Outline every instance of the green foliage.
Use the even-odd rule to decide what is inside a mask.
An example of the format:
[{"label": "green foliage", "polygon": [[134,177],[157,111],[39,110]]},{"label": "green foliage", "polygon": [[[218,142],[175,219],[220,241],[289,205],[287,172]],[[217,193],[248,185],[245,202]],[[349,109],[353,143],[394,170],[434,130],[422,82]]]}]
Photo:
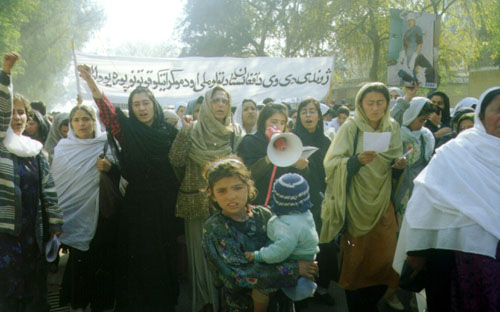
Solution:
[{"label": "green foliage", "polygon": [[436,14],[441,23],[439,61],[441,78],[450,79],[459,71],[465,71],[474,66],[491,65],[494,57],[500,64],[500,0],[317,0],[313,1],[297,0],[188,0],[185,10],[186,18],[180,26],[183,31],[182,39],[188,46],[184,51],[183,55],[220,56],[259,56],[263,55],[284,56],[301,56],[334,55],[336,62],[335,80],[342,81],[358,78],[367,78],[373,81],[385,79],[388,42],[390,8]]},{"label": "green foliage", "polygon": [[2,10],[0,14],[0,51],[16,50],[22,55],[22,62],[15,67],[14,83],[17,91],[25,95],[31,100],[44,100],[49,107],[64,95],[65,90],[61,89],[62,82],[72,58],[71,41],[75,41],[77,49],[83,45],[89,38],[92,32],[100,28],[105,18],[102,11],[92,0],[73,0],[69,1],[51,0],[0,0]]},{"label": "green foliage", "polygon": [[493,31],[494,31],[492,43],[489,50],[491,53],[491,57],[494,61],[495,65],[500,67],[500,0],[497,0],[496,8],[495,13],[496,11],[496,26]]},{"label": "green foliage", "polygon": [[212,56],[264,56],[268,55],[289,56],[327,55],[329,51],[323,31],[327,32],[332,29],[327,25],[331,22],[331,16],[320,10],[326,1],[274,0],[246,0],[242,1],[220,0],[188,0],[185,8],[186,18],[181,24],[183,41],[189,46],[183,51],[183,55]]}]

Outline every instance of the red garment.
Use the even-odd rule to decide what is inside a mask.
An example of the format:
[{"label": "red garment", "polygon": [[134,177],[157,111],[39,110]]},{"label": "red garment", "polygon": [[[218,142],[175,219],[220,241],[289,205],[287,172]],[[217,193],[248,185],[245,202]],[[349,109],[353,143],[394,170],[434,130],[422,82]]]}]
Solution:
[{"label": "red garment", "polygon": [[107,95],[103,94],[101,99],[94,98],[95,101],[99,109],[100,113],[100,118],[103,123],[106,127],[120,143],[122,143],[123,137],[123,133],[121,128],[116,110],[114,106],[106,96]]}]

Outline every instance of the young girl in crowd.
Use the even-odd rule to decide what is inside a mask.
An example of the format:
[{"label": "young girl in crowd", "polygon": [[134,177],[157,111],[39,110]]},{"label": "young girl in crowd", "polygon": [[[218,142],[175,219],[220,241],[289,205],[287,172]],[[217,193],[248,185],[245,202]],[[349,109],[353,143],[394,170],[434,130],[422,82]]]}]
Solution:
[{"label": "young girl in crowd", "polygon": [[[245,256],[247,260],[252,261],[270,263],[278,263],[287,259],[313,261],[316,255],[319,251],[318,242],[319,241],[314,222],[313,216],[310,210],[313,206],[310,200],[308,183],[303,177],[297,174],[290,173],[282,176],[276,181],[273,187],[271,210],[275,215],[268,221],[267,228],[267,233],[268,237],[273,243],[254,252],[245,252]],[[312,296],[317,287],[313,281],[306,278],[299,278],[297,286],[289,288],[282,288],[283,292],[294,301],[298,301]],[[260,291],[255,289],[251,292],[254,299],[254,305],[260,295]],[[259,311],[266,311],[266,309],[262,309]]]},{"label": "young girl in crowd", "polygon": [[168,156],[172,164],[183,176],[178,195],[176,209],[176,216],[184,219],[184,223],[189,271],[189,277],[191,286],[192,311],[218,311],[218,295],[213,278],[206,261],[201,247],[202,239],[202,230],[203,224],[210,215],[209,203],[206,195],[200,191],[206,188],[206,183],[202,177],[202,170],[209,163],[221,157],[234,153],[242,137],[242,128],[231,120],[231,97],[228,91],[218,85],[208,91],[201,106],[198,120],[194,123],[183,120],[183,126],[172,145],[172,148]]},{"label": "young girl in crowd", "polygon": [[434,152],[435,140],[431,131],[423,126],[429,116],[434,110],[431,103],[427,98],[421,97],[415,97],[410,102],[410,107],[404,112],[401,131],[404,153],[411,149],[407,157],[407,167],[404,172],[404,176],[401,179],[395,195],[394,202],[396,208],[398,220],[400,225],[408,201],[411,195],[413,188],[413,180],[428,163],[431,157]]},{"label": "young girl in crowd", "polygon": [[208,186],[207,191],[210,203],[217,212],[204,223],[203,236],[203,247],[207,260],[215,271],[216,280],[221,287],[222,296],[221,311],[232,311],[249,312],[254,311],[254,306],[250,291],[255,288],[261,289],[265,293],[277,291],[271,298],[268,311],[287,312],[293,311],[293,302],[276,289],[286,287],[294,287],[300,275],[312,279],[317,273],[317,267],[312,261],[290,260],[273,264],[268,264],[260,262],[250,262],[245,257],[244,252],[258,250],[268,244],[268,239],[266,235],[266,225],[273,214],[266,208],[249,204],[256,194],[256,190],[250,177],[250,173],[243,163],[234,156],[230,156],[209,164],[204,174]]}]

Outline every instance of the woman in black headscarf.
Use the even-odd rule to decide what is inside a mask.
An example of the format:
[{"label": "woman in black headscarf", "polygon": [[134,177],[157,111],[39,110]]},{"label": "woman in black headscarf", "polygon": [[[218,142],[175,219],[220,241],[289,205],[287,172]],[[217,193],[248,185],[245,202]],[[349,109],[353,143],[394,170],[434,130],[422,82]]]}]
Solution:
[{"label": "woman in black headscarf", "polygon": [[26,128],[24,134],[32,138],[33,139],[38,141],[44,144],[48,136],[49,131],[51,126],[48,121],[45,120],[41,114],[37,111],[33,110],[30,114]]},{"label": "woman in black headscarf", "polygon": [[431,100],[432,104],[439,108],[438,112],[434,113],[442,115],[439,124],[434,124],[429,120],[427,121],[425,126],[432,131],[436,139],[439,139],[447,134],[451,133],[450,122],[451,122],[450,111],[450,101],[448,95],[441,91],[433,91],[428,94],[427,98]]},{"label": "woman in black headscarf", "polygon": [[[310,188],[311,201],[313,205],[312,211],[318,234],[321,232],[321,205],[326,187],[325,172],[323,161],[330,145],[330,139],[324,135],[324,124],[322,118],[319,101],[312,98],[305,98],[299,105],[297,111],[298,112],[296,126],[293,132],[301,139],[303,146],[313,146],[319,149],[308,158],[309,162],[309,174],[307,178]],[[329,305],[333,305],[333,299],[328,293],[328,288],[330,281],[334,279],[338,274],[336,252],[333,243],[319,244],[320,252],[318,255],[319,277],[317,281],[318,286],[317,295],[321,301]]]},{"label": "woman in black headscarf", "polygon": [[278,167],[275,174],[273,181],[270,181],[273,169],[273,165],[270,161],[267,155],[267,148],[269,140],[266,136],[266,129],[272,126],[283,132],[285,131],[286,123],[288,118],[286,108],[283,104],[275,103],[271,103],[266,105],[259,115],[257,123],[257,133],[245,136],[238,148],[238,156],[242,158],[245,164],[250,170],[257,189],[257,197],[254,199],[253,204],[260,205],[264,205],[268,191],[269,185],[273,185],[274,181],[284,174],[289,172],[298,173],[305,177],[308,175],[308,160],[302,158],[297,161],[296,164],[288,167]]},{"label": "woman in black headscarf", "polygon": [[179,291],[175,268],[175,220],[174,211],[179,185],[168,158],[169,149],[178,131],[173,126],[165,122],[162,109],[149,89],[142,87],[137,88],[129,95],[128,106],[130,117],[126,117],[120,109],[116,109],[105,95],[100,91],[91,75],[90,67],[81,64],[78,68],[82,77],[87,83],[99,108],[101,120],[122,146],[120,162],[123,177],[128,181],[119,231],[120,250],[123,254],[120,261],[124,267],[117,269],[123,273],[118,278],[119,292],[117,296],[117,306],[115,311],[174,311]]}]

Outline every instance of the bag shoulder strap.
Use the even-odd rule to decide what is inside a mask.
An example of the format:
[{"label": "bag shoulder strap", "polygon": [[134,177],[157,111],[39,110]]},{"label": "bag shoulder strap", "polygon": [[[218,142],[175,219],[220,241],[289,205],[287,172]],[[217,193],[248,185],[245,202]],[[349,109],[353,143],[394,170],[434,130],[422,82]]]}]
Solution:
[{"label": "bag shoulder strap", "polygon": [[108,141],[110,140],[106,140],[103,148],[103,152],[102,157],[104,158],[106,156],[108,148],[109,143]]},{"label": "bag shoulder strap", "polygon": [[[349,194],[352,178],[352,176],[348,176],[347,179],[348,179],[346,183],[346,195],[345,212],[344,223],[340,231],[338,236],[340,237],[347,229],[347,219],[348,211],[347,202],[347,198]],[[356,133],[354,139],[354,150],[352,156],[356,155],[358,139],[359,135],[359,128],[356,128]]]}]

